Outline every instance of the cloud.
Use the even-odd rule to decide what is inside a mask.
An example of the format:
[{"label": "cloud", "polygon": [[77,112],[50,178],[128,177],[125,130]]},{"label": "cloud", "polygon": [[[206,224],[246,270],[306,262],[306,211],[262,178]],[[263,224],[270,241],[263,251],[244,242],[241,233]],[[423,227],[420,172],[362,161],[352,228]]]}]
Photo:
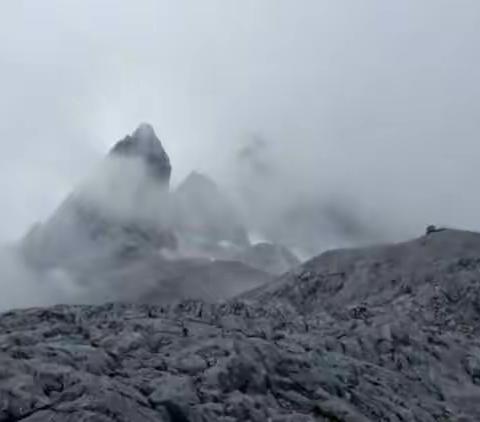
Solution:
[{"label": "cloud", "polygon": [[[4,195],[0,216],[0,239],[10,240],[20,237],[35,221],[45,219],[76,184],[89,174],[111,145],[143,121],[153,123],[172,160],[175,185],[194,168],[210,174],[221,184],[235,190],[244,184],[258,188],[255,220],[268,220],[270,215],[286,215],[301,197],[322,205],[322,215],[334,214],[362,226],[360,240],[388,239],[393,240],[414,236],[430,223],[480,229],[478,218],[480,203],[475,194],[480,171],[477,165],[480,85],[476,82],[480,69],[480,54],[478,50],[480,5],[475,0],[466,0],[454,8],[448,0],[407,0],[393,4],[378,0],[333,2],[319,1],[246,0],[238,3],[208,0],[202,2],[146,0],[134,3],[121,0],[71,2],[67,8],[61,0],[44,0],[40,4],[19,0],[3,3],[0,21],[0,115],[0,187]],[[267,145],[255,171],[238,172],[237,151],[256,137],[258,133]]]},{"label": "cloud", "polygon": [[75,283],[67,273],[60,269],[53,269],[44,274],[37,273],[29,268],[16,248],[9,246],[4,246],[0,248],[0,261],[1,271],[0,286],[2,293],[0,300],[0,311],[17,308],[39,306],[53,305],[57,303],[68,303],[78,301],[82,294],[88,292],[83,292],[81,286]]}]

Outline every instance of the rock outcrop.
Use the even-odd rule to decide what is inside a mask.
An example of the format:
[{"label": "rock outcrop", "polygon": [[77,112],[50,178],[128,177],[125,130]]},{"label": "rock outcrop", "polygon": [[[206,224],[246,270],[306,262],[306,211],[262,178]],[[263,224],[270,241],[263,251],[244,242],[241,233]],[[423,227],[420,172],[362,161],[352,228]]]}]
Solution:
[{"label": "rock outcrop", "polygon": [[162,145],[153,128],[150,124],[143,123],[130,135],[117,143],[110,151],[110,156],[116,156],[132,158],[139,158],[144,161],[150,175],[168,187],[170,180],[172,169],[169,158]]}]

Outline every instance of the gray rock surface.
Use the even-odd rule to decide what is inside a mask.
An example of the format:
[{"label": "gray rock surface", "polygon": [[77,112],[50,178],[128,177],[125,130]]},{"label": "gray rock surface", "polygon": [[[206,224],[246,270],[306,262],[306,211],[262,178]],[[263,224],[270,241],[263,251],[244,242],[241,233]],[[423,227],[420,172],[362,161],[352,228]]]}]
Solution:
[{"label": "gray rock surface", "polygon": [[110,152],[110,156],[118,156],[132,158],[139,158],[143,160],[150,174],[168,187],[172,170],[169,157],[163,147],[153,128],[150,124],[143,123],[130,135],[125,138],[114,145]]},{"label": "gray rock surface", "polygon": [[100,306],[62,306],[11,311],[0,316],[0,421],[289,421],[364,422],[368,421],[417,422],[480,421],[480,234],[446,230],[407,243],[371,248],[327,252],[275,281],[227,303],[211,304],[190,300],[163,306],[151,305],[108,304]]}]

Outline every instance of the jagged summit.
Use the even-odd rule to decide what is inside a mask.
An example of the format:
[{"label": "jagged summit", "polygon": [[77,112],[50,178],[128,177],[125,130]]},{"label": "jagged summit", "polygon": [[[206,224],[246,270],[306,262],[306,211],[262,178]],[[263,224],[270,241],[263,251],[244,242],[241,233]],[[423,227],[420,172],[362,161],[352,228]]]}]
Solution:
[{"label": "jagged summit", "polygon": [[148,123],[142,122],[133,133],[133,137],[141,139],[146,139],[157,138],[155,131],[152,125]]},{"label": "jagged summit", "polygon": [[138,127],[132,134],[127,136],[122,140],[116,143],[108,155],[113,156],[117,155],[131,157],[137,157],[143,159],[152,175],[167,184],[169,183],[172,169],[169,157],[163,147],[152,126],[147,123],[141,123]]},{"label": "jagged summit", "polygon": [[[168,189],[171,172],[170,160],[152,126],[144,123],[139,126],[134,132],[115,144],[104,161],[66,198],[52,215],[23,241],[23,248],[29,263],[37,266],[46,267],[59,266],[84,270],[89,267],[93,267],[92,260],[101,261],[110,265],[110,260],[126,251],[149,250],[163,248],[176,249],[176,238],[163,219],[168,205],[164,188]],[[139,166],[129,158],[142,161],[145,166]],[[151,183],[150,177],[145,177],[144,167],[155,183]],[[111,160],[117,157],[128,158],[125,160]]]}]

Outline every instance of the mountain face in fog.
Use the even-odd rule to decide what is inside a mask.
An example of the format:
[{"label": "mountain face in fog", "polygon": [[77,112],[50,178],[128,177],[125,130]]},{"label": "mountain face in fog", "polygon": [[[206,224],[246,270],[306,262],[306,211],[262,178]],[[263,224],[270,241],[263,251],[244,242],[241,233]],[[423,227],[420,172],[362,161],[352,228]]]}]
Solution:
[{"label": "mountain face in fog", "polygon": [[215,300],[237,294],[271,280],[271,274],[281,274],[300,262],[274,245],[262,247],[263,253],[257,255],[255,245],[250,244],[247,229],[229,198],[208,176],[193,171],[174,191],[169,188],[172,166],[167,153],[150,125],[142,124],[130,135],[116,143],[95,171],[73,191],[46,222],[36,225],[22,241],[21,248],[29,267],[48,275],[41,278],[50,278],[51,273],[60,271],[71,283],[87,288],[82,302],[118,300],[135,302],[155,298],[156,304],[168,300],[189,298]]},{"label": "mountain face in fog", "polygon": [[90,261],[113,255],[127,253],[130,249],[155,248],[176,249],[176,236],[167,228],[168,190],[171,171],[170,160],[150,125],[143,124],[131,135],[116,144],[95,172],[68,197],[45,223],[36,226],[29,234],[23,243],[28,259],[39,266],[53,266],[57,265],[71,267],[90,265]]},{"label": "mountain face in fog", "polygon": [[[391,225],[385,224],[385,220],[369,211],[345,189],[335,189],[335,182],[305,177],[304,169],[293,162],[285,160],[286,153],[272,140],[256,135],[250,138],[245,145],[238,150],[232,163],[232,171],[235,175],[236,199],[244,217],[249,223],[249,228],[256,234],[274,243],[285,245],[294,250],[304,257],[312,257],[325,250],[340,247],[355,247],[378,243],[385,243],[392,240],[394,231]],[[312,147],[311,154],[316,153]]]},{"label": "mountain face in fog", "polygon": [[227,256],[249,245],[248,233],[233,205],[228,198],[210,178],[197,172],[192,172],[178,187],[173,194],[175,209],[175,228],[185,247],[192,249],[192,253],[199,253],[203,250],[208,254],[219,256]]}]

